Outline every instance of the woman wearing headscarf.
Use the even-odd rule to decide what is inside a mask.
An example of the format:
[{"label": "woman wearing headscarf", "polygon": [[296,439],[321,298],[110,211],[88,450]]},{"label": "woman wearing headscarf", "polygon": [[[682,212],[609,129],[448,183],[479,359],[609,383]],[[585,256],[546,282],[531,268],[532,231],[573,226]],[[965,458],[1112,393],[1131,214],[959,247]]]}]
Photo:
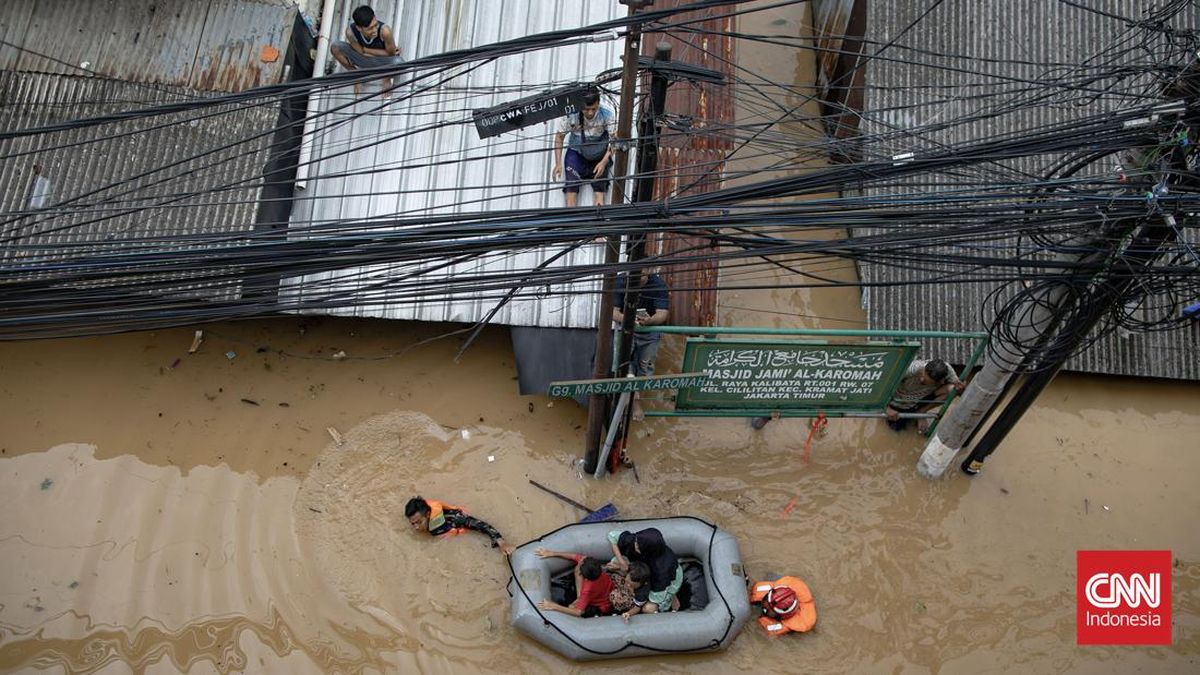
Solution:
[{"label": "woman wearing headscarf", "polygon": [[683,570],[676,555],[666,543],[660,531],[655,528],[649,528],[636,533],[614,530],[609,532],[608,537],[614,553],[613,565],[623,570],[628,568],[629,560],[644,562],[650,570],[650,580],[648,584],[642,584],[635,593],[635,606],[622,616],[627,620],[631,614],[664,612],[678,609],[679,603],[676,596],[684,580]]}]

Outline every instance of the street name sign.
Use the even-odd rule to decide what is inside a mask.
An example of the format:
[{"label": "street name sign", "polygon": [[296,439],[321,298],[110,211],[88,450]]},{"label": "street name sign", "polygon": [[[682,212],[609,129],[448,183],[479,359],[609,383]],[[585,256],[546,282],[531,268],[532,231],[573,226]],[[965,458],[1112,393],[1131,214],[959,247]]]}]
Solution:
[{"label": "street name sign", "polygon": [[473,117],[480,139],[497,136],[503,133],[581,112],[588,87],[572,86],[558,89],[489,108],[473,111]]},{"label": "street name sign", "polygon": [[668,389],[682,389],[686,387],[696,387],[702,385],[708,377],[703,373],[685,373],[676,375],[664,375],[621,378],[555,382],[550,384],[547,393],[551,397],[571,397],[589,395],[597,395]]}]

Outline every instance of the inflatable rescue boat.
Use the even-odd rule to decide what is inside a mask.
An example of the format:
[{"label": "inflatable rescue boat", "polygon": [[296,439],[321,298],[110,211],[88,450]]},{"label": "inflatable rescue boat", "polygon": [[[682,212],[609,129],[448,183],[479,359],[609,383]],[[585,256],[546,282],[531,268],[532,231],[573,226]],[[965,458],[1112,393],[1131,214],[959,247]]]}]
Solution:
[{"label": "inflatable rescue boat", "polygon": [[[507,589],[512,598],[511,621],[516,630],[571,659],[586,660],[632,657],[666,653],[708,652],[723,649],[731,643],[751,613],[745,575],[736,538],[712,524],[694,517],[667,518],[570,524],[518,547],[510,557],[512,573]],[[613,553],[606,534],[612,530],[638,531],[656,527],[684,565],[690,601],[682,611],[634,615],[627,624],[620,616],[582,618],[537,608],[537,601],[554,598],[552,587],[556,578],[569,577],[573,565],[566,559],[537,557],[533,551],[538,547],[584,554],[608,562]]]}]

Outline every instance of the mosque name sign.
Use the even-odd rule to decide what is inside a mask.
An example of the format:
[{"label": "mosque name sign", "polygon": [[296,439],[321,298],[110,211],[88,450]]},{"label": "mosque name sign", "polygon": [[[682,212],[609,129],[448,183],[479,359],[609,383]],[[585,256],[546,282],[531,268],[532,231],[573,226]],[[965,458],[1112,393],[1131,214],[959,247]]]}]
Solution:
[{"label": "mosque name sign", "polygon": [[913,343],[867,343],[834,345],[809,341],[769,342],[749,340],[720,340],[697,338],[688,340],[683,357],[683,370],[707,374],[707,380],[702,385],[679,390],[675,410],[768,410],[880,411],[887,404],[920,346]]}]

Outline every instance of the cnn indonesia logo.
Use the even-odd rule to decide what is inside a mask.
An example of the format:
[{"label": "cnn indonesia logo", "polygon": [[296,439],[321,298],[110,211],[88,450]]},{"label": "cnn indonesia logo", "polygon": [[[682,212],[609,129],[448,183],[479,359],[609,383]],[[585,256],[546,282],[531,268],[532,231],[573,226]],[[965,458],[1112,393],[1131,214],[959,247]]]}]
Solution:
[{"label": "cnn indonesia logo", "polygon": [[1104,645],[1171,645],[1171,551],[1077,551],[1077,642],[1081,644]]}]

